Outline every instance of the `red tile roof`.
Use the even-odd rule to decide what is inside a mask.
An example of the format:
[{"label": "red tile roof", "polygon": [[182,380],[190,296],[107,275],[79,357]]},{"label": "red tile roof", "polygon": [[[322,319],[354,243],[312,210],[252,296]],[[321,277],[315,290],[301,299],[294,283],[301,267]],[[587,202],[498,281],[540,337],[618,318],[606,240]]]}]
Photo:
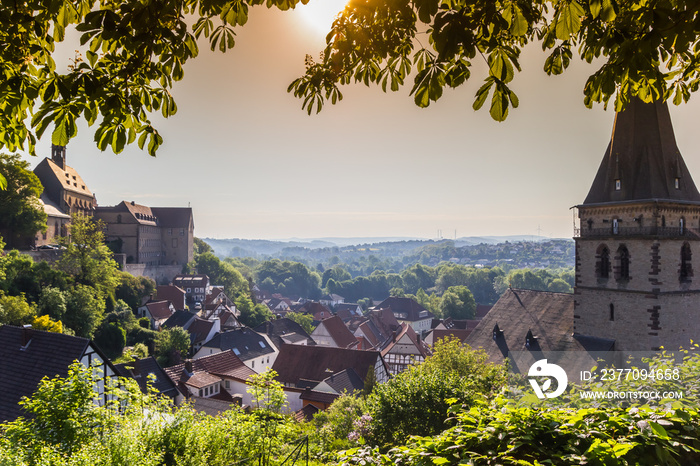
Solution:
[{"label": "red tile roof", "polygon": [[321,321],[319,326],[323,325],[338,347],[343,348],[347,348],[355,346],[357,344],[357,340],[343,322],[341,318],[337,316],[333,316]]}]

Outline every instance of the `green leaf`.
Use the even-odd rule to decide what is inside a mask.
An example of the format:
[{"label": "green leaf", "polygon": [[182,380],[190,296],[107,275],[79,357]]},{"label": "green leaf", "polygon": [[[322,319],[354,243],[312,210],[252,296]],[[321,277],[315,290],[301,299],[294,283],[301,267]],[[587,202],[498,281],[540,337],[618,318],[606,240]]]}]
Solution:
[{"label": "green leaf", "polygon": [[581,27],[581,17],[584,16],[585,12],[581,5],[576,0],[566,3],[561,3],[561,9],[560,7],[556,23],[556,37],[561,40],[566,40],[570,39],[571,35],[578,33]]},{"label": "green leaf", "polygon": [[589,6],[591,13],[592,18],[596,18],[598,17],[600,13],[602,8],[602,4],[601,0],[589,0]]},{"label": "green leaf", "polygon": [[7,181],[5,177],[1,174],[0,175],[0,190],[6,190],[7,188]]},{"label": "green leaf", "polygon": [[485,102],[488,96],[490,89],[494,82],[492,78],[487,79],[485,84],[480,87],[476,94],[476,98],[472,108],[476,111],[479,110]]},{"label": "green leaf", "polygon": [[508,113],[508,105],[509,107],[508,97],[504,91],[497,86],[493,93],[492,100],[490,110],[490,114],[493,119],[500,122],[504,121],[507,117]]},{"label": "green leaf", "polygon": [[52,144],[59,146],[66,146],[69,141],[69,132],[67,118],[60,118],[60,121],[56,123],[56,126],[52,134]]},{"label": "green leaf", "polygon": [[663,438],[668,438],[668,434],[664,427],[659,424],[659,423],[653,421],[649,421],[649,425],[651,429],[658,437]]}]

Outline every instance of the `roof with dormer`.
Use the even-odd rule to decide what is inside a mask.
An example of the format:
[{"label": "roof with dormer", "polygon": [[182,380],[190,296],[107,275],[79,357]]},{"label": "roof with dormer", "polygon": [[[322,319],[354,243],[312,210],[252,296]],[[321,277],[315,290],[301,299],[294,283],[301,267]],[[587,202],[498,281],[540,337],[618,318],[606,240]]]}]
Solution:
[{"label": "roof with dormer", "polygon": [[637,201],[666,201],[700,203],[700,195],[677,146],[667,104],[664,102],[644,103],[636,98],[631,100],[623,111],[616,114],[611,139],[593,183],[583,205],[615,203]]},{"label": "roof with dormer", "polygon": [[44,158],[33,171],[40,179],[44,176],[53,176],[57,180],[64,190],[84,195],[89,197],[93,197],[93,193],[89,189],[84,181],[74,168],[65,164],[65,169],[49,158]]}]

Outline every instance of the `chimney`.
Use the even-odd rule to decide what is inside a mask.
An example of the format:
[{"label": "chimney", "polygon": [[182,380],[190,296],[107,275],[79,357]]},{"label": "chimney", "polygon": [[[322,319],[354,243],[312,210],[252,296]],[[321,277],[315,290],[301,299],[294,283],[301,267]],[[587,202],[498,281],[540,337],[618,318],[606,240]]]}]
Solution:
[{"label": "chimney", "polygon": [[51,151],[52,157],[52,161],[58,165],[62,170],[66,169],[65,159],[66,157],[66,147],[62,146],[52,145]]},{"label": "chimney", "polygon": [[20,350],[22,351],[26,350],[30,343],[34,334],[34,332],[31,325],[24,325],[22,329],[21,340],[21,346]]}]

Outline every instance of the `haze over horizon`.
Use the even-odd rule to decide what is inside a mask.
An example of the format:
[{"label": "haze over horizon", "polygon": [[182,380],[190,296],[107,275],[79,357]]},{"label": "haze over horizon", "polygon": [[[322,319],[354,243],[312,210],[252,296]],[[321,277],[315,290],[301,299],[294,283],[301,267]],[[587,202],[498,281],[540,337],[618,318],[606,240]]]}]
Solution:
[{"label": "haze over horizon", "polygon": [[[327,105],[319,115],[307,116],[298,100],[285,92],[290,82],[303,73],[305,53],[316,55],[323,47],[323,34],[304,17],[304,6],[289,12],[252,8],[249,22],[237,31],[235,49],[225,54],[213,53],[201,42],[200,56],[186,65],[184,78],[173,91],[179,109],[177,115],[165,121],[154,116],[154,122],[166,141],[155,159],[133,146],[119,156],[96,149],[90,129],[81,125],[78,137],[67,146],[67,163],[79,172],[101,205],[114,205],[124,200],[152,206],[193,206],[197,237],[230,238],[406,237],[435,238],[441,229],[444,237],[485,236],[521,235],[568,238],[574,233],[571,208],[584,200],[609,141],[614,114],[598,105],[591,110],[584,108],[582,89],[587,78],[596,68],[576,59],[562,76],[548,78],[542,70],[544,56],[538,43],[526,48],[521,59],[523,71],[516,76],[513,87],[520,97],[520,108],[512,109],[505,123],[492,121],[487,110],[472,111],[473,96],[485,77],[485,64],[475,61],[470,84],[446,92],[442,99],[426,109],[417,108],[409,94],[411,83],[396,93],[384,94],[379,88],[354,85],[343,87],[344,100],[337,105]],[[700,182],[700,133],[695,129],[700,99],[694,96],[689,104],[670,108],[679,148],[690,170]],[[33,166],[50,153],[50,136],[38,143],[39,158],[29,160]]]}]

